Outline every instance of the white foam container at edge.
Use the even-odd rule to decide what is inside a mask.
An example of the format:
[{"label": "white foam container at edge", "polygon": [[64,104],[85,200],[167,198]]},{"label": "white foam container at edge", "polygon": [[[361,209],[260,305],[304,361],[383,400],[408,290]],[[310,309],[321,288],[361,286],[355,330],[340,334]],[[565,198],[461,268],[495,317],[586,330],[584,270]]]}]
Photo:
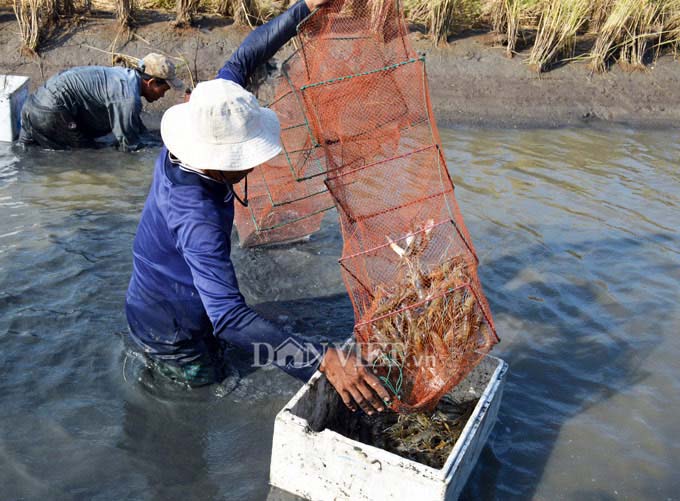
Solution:
[{"label": "white foam container at edge", "polygon": [[457,499],[469,476],[495,423],[508,365],[499,358],[488,356],[449,394],[457,401],[479,399],[459,439],[441,470],[402,457],[384,450],[353,440],[324,427],[342,403],[337,394],[322,374],[316,373],[277,415],[275,422],[270,473],[270,482],[273,486],[306,499],[315,500],[375,500],[416,499],[420,501]]},{"label": "white foam container at edge", "polygon": [[20,115],[21,109],[28,95],[28,91],[30,79],[24,76],[10,75],[0,75],[0,141],[7,142],[12,142],[18,138],[20,127]]}]

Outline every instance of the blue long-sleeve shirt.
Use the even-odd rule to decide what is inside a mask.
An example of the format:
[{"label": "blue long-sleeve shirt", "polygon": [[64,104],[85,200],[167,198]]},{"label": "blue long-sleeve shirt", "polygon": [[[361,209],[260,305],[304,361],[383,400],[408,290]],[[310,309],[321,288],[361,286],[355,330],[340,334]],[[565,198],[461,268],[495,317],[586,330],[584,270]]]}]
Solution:
[{"label": "blue long-sleeve shirt", "polygon": [[[254,343],[265,343],[275,349],[283,344],[283,349],[274,356],[274,363],[289,373],[302,379],[308,378],[318,366],[318,358],[314,361],[314,350],[320,352],[320,346],[293,339],[311,350],[294,353],[296,345],[288,341],[290,336],[249,308],[240,292],[230,256],[230,241],[234,212],[233,187],[181,169],[169,159],[168,150],[164,147],[157,158],[152,182],[133,245],[133,272],[126,297],[126,312],[132,338],[146,353],[163,360],[183,364],[196,360],[211,348],[211,335],[254,353]],[[243,85],[256,67],[268,59],[295,34],[296,25],[310,12],[302,0],[285,13],[251,33],[218,73],[218,77]],[[261,345],[260,355],[267,358],[272,352]]]}]

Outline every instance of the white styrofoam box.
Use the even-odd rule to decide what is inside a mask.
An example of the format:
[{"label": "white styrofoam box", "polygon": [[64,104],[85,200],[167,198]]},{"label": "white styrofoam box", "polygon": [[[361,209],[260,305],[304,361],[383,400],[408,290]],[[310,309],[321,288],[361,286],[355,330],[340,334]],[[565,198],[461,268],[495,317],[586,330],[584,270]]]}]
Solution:
[{"label": "white styrofoam box", "polygon": [[270,483],[275,487],[309,500],[369,500],[416,499],[420,501],[457,499],[469,476],[494,425],[500,403],[507,365],[503,360],[488,355],[450,394],[453,401],[462,403],[478,399],[472,414],[442,469],[436,469],[375,447],[352,440],[325,427],[344,404],[325,377],[317,372],[277,415],[275,422],[270,473]]},{"label": "white styrofoam box", "polygon": [[20,113],[23,105],[28,96],[29,78],[24,76],[10,75],[0,75],[0,141],[11,142],[17,139],[20,131]]}]

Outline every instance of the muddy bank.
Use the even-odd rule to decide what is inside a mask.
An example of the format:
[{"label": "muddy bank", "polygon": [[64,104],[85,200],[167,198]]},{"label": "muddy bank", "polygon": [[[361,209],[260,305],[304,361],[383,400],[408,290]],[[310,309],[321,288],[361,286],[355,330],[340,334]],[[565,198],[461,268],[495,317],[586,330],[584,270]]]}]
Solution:
[{"label": "muddy bank", "polygon": [[[554,127],[613,122],[643,127],[680,127],[680,63],[669,56],[662,57],[647,72],[627,73],[616,67],[604,75],[591,75],[585,63],[573,62],[539,76],[529,70],[521,55],[512,59],[506,58],[502,49],[490,45],[488,35],[476,34],[458,38],[445,49],[433,49],[428,41],[415,32],[412,36],[418,50],[426,53],[431,95],[436,117],[441,126],[466,125],[500,127]],[[139,14],[140,25],[131,39],[120,33],[110,13],[96,13],[56,32],[37,58],[21,55],[17,24],[10,8],[0,9],[0,73],[30,75],[34,86],[60,70],[77,65],[109,64],[110,56],[91,47],[142,56],[153,49],[185,57],[194,75],[199,80],[211,78],[250,30],[231,25],[231,20],[209,16],[202,17],[196,28],[181,31],[173,30],[169,24],[173,16],[162,12],[146,11]],[[179,100],[181,95],[177,94],[147,107],[153,122],[164,108]]]},{"label": "muddy bank", "polygon": [[428,52],[428,66],[433,104],[440,123],[529,127],[533,126],[556,127],[602,122],[613,122],[645,127],[680,127],[680,62],[670,56],[662,56],[648,71],[628,73],[616,65],[607,73],[593,75],[585,62],[571,62],[539,76],[528,69],[522,54],[512,59],[506,57],[503,49],[489,45],[488,36],[478,35],[454,41],[446,50],[436,50]]}]

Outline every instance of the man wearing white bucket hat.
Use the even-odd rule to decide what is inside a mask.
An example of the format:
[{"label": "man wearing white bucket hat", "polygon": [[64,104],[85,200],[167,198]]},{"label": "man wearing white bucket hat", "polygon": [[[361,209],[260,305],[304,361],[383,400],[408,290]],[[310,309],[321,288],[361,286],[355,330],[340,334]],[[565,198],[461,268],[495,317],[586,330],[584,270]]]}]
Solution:
[{"label": "man wearing white bucket hat", "polygon": [[173,156],[185,164],[186,168],[196,171],[209,170],[228,174],[232,180],[277,155],[281,150],[279,137],[280,129],[278,118],[272,110],[260,107],[255,96],[233,81],[216,79],[200,83],[193,91],[189,102],[171,107],[164,115],[161,122],[161,134],[164,143]]},{"label": "man wearing white bucket hat", "polygon": [[267,61],[295,32],[296,27],[309,13],[330,0],[301,0],[282,15],[253,31],[219,72],[217,79],[201,83],[194,89],[188,102],[171,107],[162,118],[161,133],[165,145],[156,162],[153,179],[134,242],[133,272],[126,299],[126,311],[132,341],[144,351],[153,367],[166,376],[189,385],[202,385],[222,380],[224,374],[221,345],[227,343],[259,356],[254,350],[284,345],[308,347],[293,354],[296,364],[274,358],[273,363],[294,376],[305,380],[320,366],[350,409],[361,407],[365,412],[382,411],[389,396],[376,377],[362,366],[354,355],[343,357],[337,349],[322,347],[287,334],[249,308],[240,292],[230,256],[230,237],[233,223],[235,194],[232,187],[254,168],[280,153],[280,124],[274,112],[260,107],[255,97],[242,87],[258,65]]}]

